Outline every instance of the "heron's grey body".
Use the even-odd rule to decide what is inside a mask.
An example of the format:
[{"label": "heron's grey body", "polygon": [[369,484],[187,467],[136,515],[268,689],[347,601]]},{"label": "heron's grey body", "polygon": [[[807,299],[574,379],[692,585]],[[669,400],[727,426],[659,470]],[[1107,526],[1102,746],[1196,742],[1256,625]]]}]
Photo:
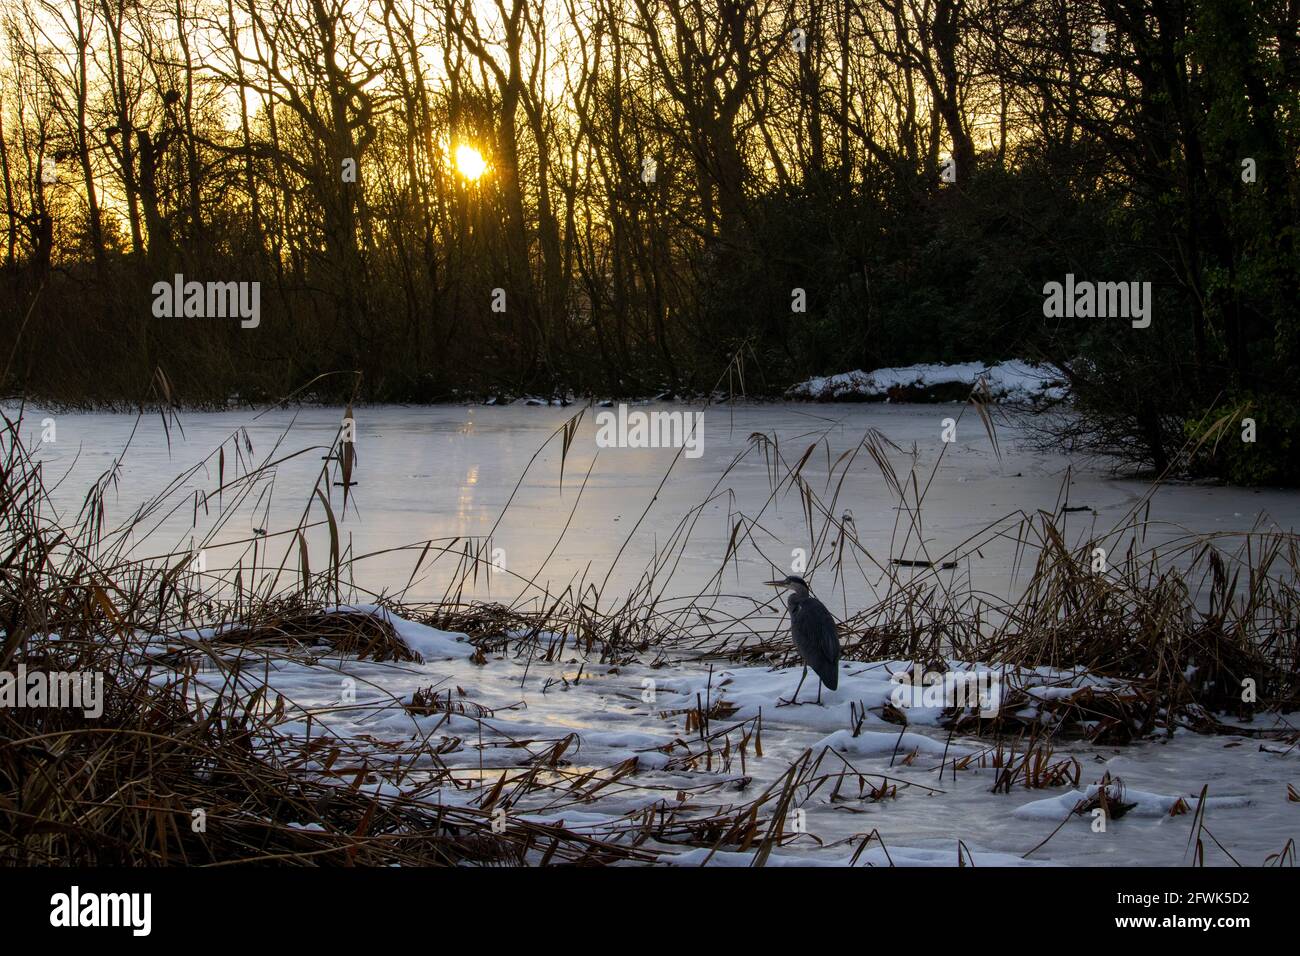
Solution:
[{"label": "heron's grey body", "polygon": [[788,587],[791,591],[788,601],[793,642],[806,667],[811,667],[825,686],[834,692],[838,686],[838,669],[840,650],[835,622],[825,605],[810,594],[807,582],[796,576],[791,576],[781,581],[767,582],[772,585]]}]

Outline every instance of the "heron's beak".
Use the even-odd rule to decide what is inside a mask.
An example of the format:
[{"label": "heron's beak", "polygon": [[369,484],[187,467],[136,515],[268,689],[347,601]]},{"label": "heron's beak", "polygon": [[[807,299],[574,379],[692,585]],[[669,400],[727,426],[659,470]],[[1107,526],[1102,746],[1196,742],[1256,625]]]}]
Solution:
[{"label": "heron's beak", "polygon": [[773,581],[768,581],[763,583],[770,586],[786,586],[786,582],[783,580],[775,580]]}]

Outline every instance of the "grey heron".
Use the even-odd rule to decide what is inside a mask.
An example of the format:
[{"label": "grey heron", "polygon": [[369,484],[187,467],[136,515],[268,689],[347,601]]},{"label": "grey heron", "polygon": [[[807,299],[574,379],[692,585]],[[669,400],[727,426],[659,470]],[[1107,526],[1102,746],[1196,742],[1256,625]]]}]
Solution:
[{"label": "grey heron", "polygon": [[793,642],[804,663],[803,673],[794,695],[788,703],[795,703],[810,666],[818,676],[819,684],[817,703],[821,704],[821,683],[833,691],[837,689],[840,649],[835,621],[823,603],[811,595],[808,584],[803,578],[792,575],[782,580],[767,581],[768,585],[790,589],[788,604]]}]

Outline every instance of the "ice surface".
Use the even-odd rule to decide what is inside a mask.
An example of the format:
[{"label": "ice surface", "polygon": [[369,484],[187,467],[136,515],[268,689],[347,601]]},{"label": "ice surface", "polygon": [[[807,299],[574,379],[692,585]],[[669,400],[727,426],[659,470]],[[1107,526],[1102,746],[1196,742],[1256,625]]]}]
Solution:
[{"label": "ice surface", "polygon": [[[560,440],[546,441],[578,408],[515,406],[360,407],[355,409],[358,460],[346,512],[337,487],[330,489],[344,548],[353,556],[352,580],[365,596],[403,591],[408,600],[438,600],[459,579],[458,564],[466,541],[485,542],[479,576],[466,582],[465,597],[511,602],[521,594],[556,593],[584,581],[598,587],[603,607],[620,603],[641,580],[657,551],[677,543],[676,559],[656,568],[655,589],[669,601],[698,596],[735,612],[737,596],[769,602],[775,595],[761,583],[792,564],[798,547],[815,563],[799,491],[786,482],[773,495],[770,466],[750,442],[755,432],[772,436],[788,466],[816,444],[800,474],[827,501],[839,487],[836,516],[851,513],[857,537],[870,556],[861,575],[809,576],[818,595],[841,617],[880,597],[889,560],[953,555],[957,569],[913,571],[938,586],[1001,595],[1017,592],[1015,531],[1026,514],[1087,506],[1059,518],[1071,545],[1115,527],[1143,500],[1147,483],[1112,479],[1103,466],[1024,446],[1024,417],[998,416],[1000,461],[976,415],[953,405],[815,404],[713,406],[704,413],[704,456],[674,461],[673,449],[596,449],[592,411],[579,422],[560,480]],[[168,439],[157,417],[121,414],[57,412],[58,442],[41,445],[39,423],[49,412],[28,408],[23,428],[60,511],[75,517],[91,483],[120,458],[120,477],[105,499],[106,528],[124,527],[140,504],[206,458],[239,429],[247,429],[257,463],[269,457],[279,462],[252,494],[237,495],[231,478],[245,470],[226,441],[225,490],[219,495],[216,456],[130,535],[134,555],[173,555],[203,546],[209,570],[249,563],[256,543],[259,563],[276,566],[288,555],[281,585],[297,571],[295,537],[258,537],[296,526],[322,468],[320,457],[336,435],[343,411],[319,408],[183,414]],[[1143,545],[1149,548],[1192,532],[1218,534],[1222,547],[1232,547],[1231,532],[1296,529],[1300,497],[1291,491],[1169,484],[1154,492]],[[914,470],[923,488],[924,542],[908,536],[906,516],[866,451],[859,451],[842,484],[827,487],[827,466],[857,446],[872,428],[898,446],[886,454],[901,479]],[[322,568],[330,545],[325,517],[318,501],[310,510],[312,567]],[[741,516],[759,525],[724,565],[729,540]],[[959,416],[955,443],[941,442],[942,420]],[[682,520],[690,519],[688,540],[672,537]],[[196,491],[209,496],[196,510],[190,500]]]}]

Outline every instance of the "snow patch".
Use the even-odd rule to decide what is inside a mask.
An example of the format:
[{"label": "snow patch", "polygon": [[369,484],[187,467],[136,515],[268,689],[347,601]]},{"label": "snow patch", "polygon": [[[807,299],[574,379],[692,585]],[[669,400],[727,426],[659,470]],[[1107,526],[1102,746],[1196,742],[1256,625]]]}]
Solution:
[{"label": "snow patch", "polygon": [[[1169,816],[1175,805],[1182,799],[1188,815],[1196,806],[1199,798],[1197,794],[1166,795],[1117,787],[1112,784],[1107,787],[1107,796],[1111,801],[1136,804],[1125,816],[1156,818]],[[1060,820],[1070,815],[1081,802],[1095,795],[1102,787],[1094,783],[1082,791],[1075,789],[1055,797],[1031,802],[1018,807],[1013,813],[1015,817],[1028,820]],[[1205,803],[1207,809],[1237,809],[1251,806],[1254,801],[1248,796],[1207,797]],[[1091,820],[1091,816],[1084,814],[1079,819]]]},{"label": "snow patch", "polygon": [[989,365],[978,362],[947,364],[925,364],[879,369],[869,372],[857,370],[821,377],[815,377],[791,387],[785,395],[790,398],[820,401],[867,400],[887,397],[894,391],[927,390],[949,385],[972,387],[982,378],[994,400],[1005,403],[1028,404],[1062,400],[1068,393],[1068,389],[1051,367],[1034,365],[1019,359]]},{"label": "snow patch", "polygon": [[325,613],[340,612],[362,613],[380,619],[391,625],[398,637],[406,643],[408,647],[426,661],[437,659],[449,659],[472,656],[474,649],[468,642],[468,635],[461,633],[444,631],[396,616],[381,606],[372,604],[354,604],[325,608]]}]

